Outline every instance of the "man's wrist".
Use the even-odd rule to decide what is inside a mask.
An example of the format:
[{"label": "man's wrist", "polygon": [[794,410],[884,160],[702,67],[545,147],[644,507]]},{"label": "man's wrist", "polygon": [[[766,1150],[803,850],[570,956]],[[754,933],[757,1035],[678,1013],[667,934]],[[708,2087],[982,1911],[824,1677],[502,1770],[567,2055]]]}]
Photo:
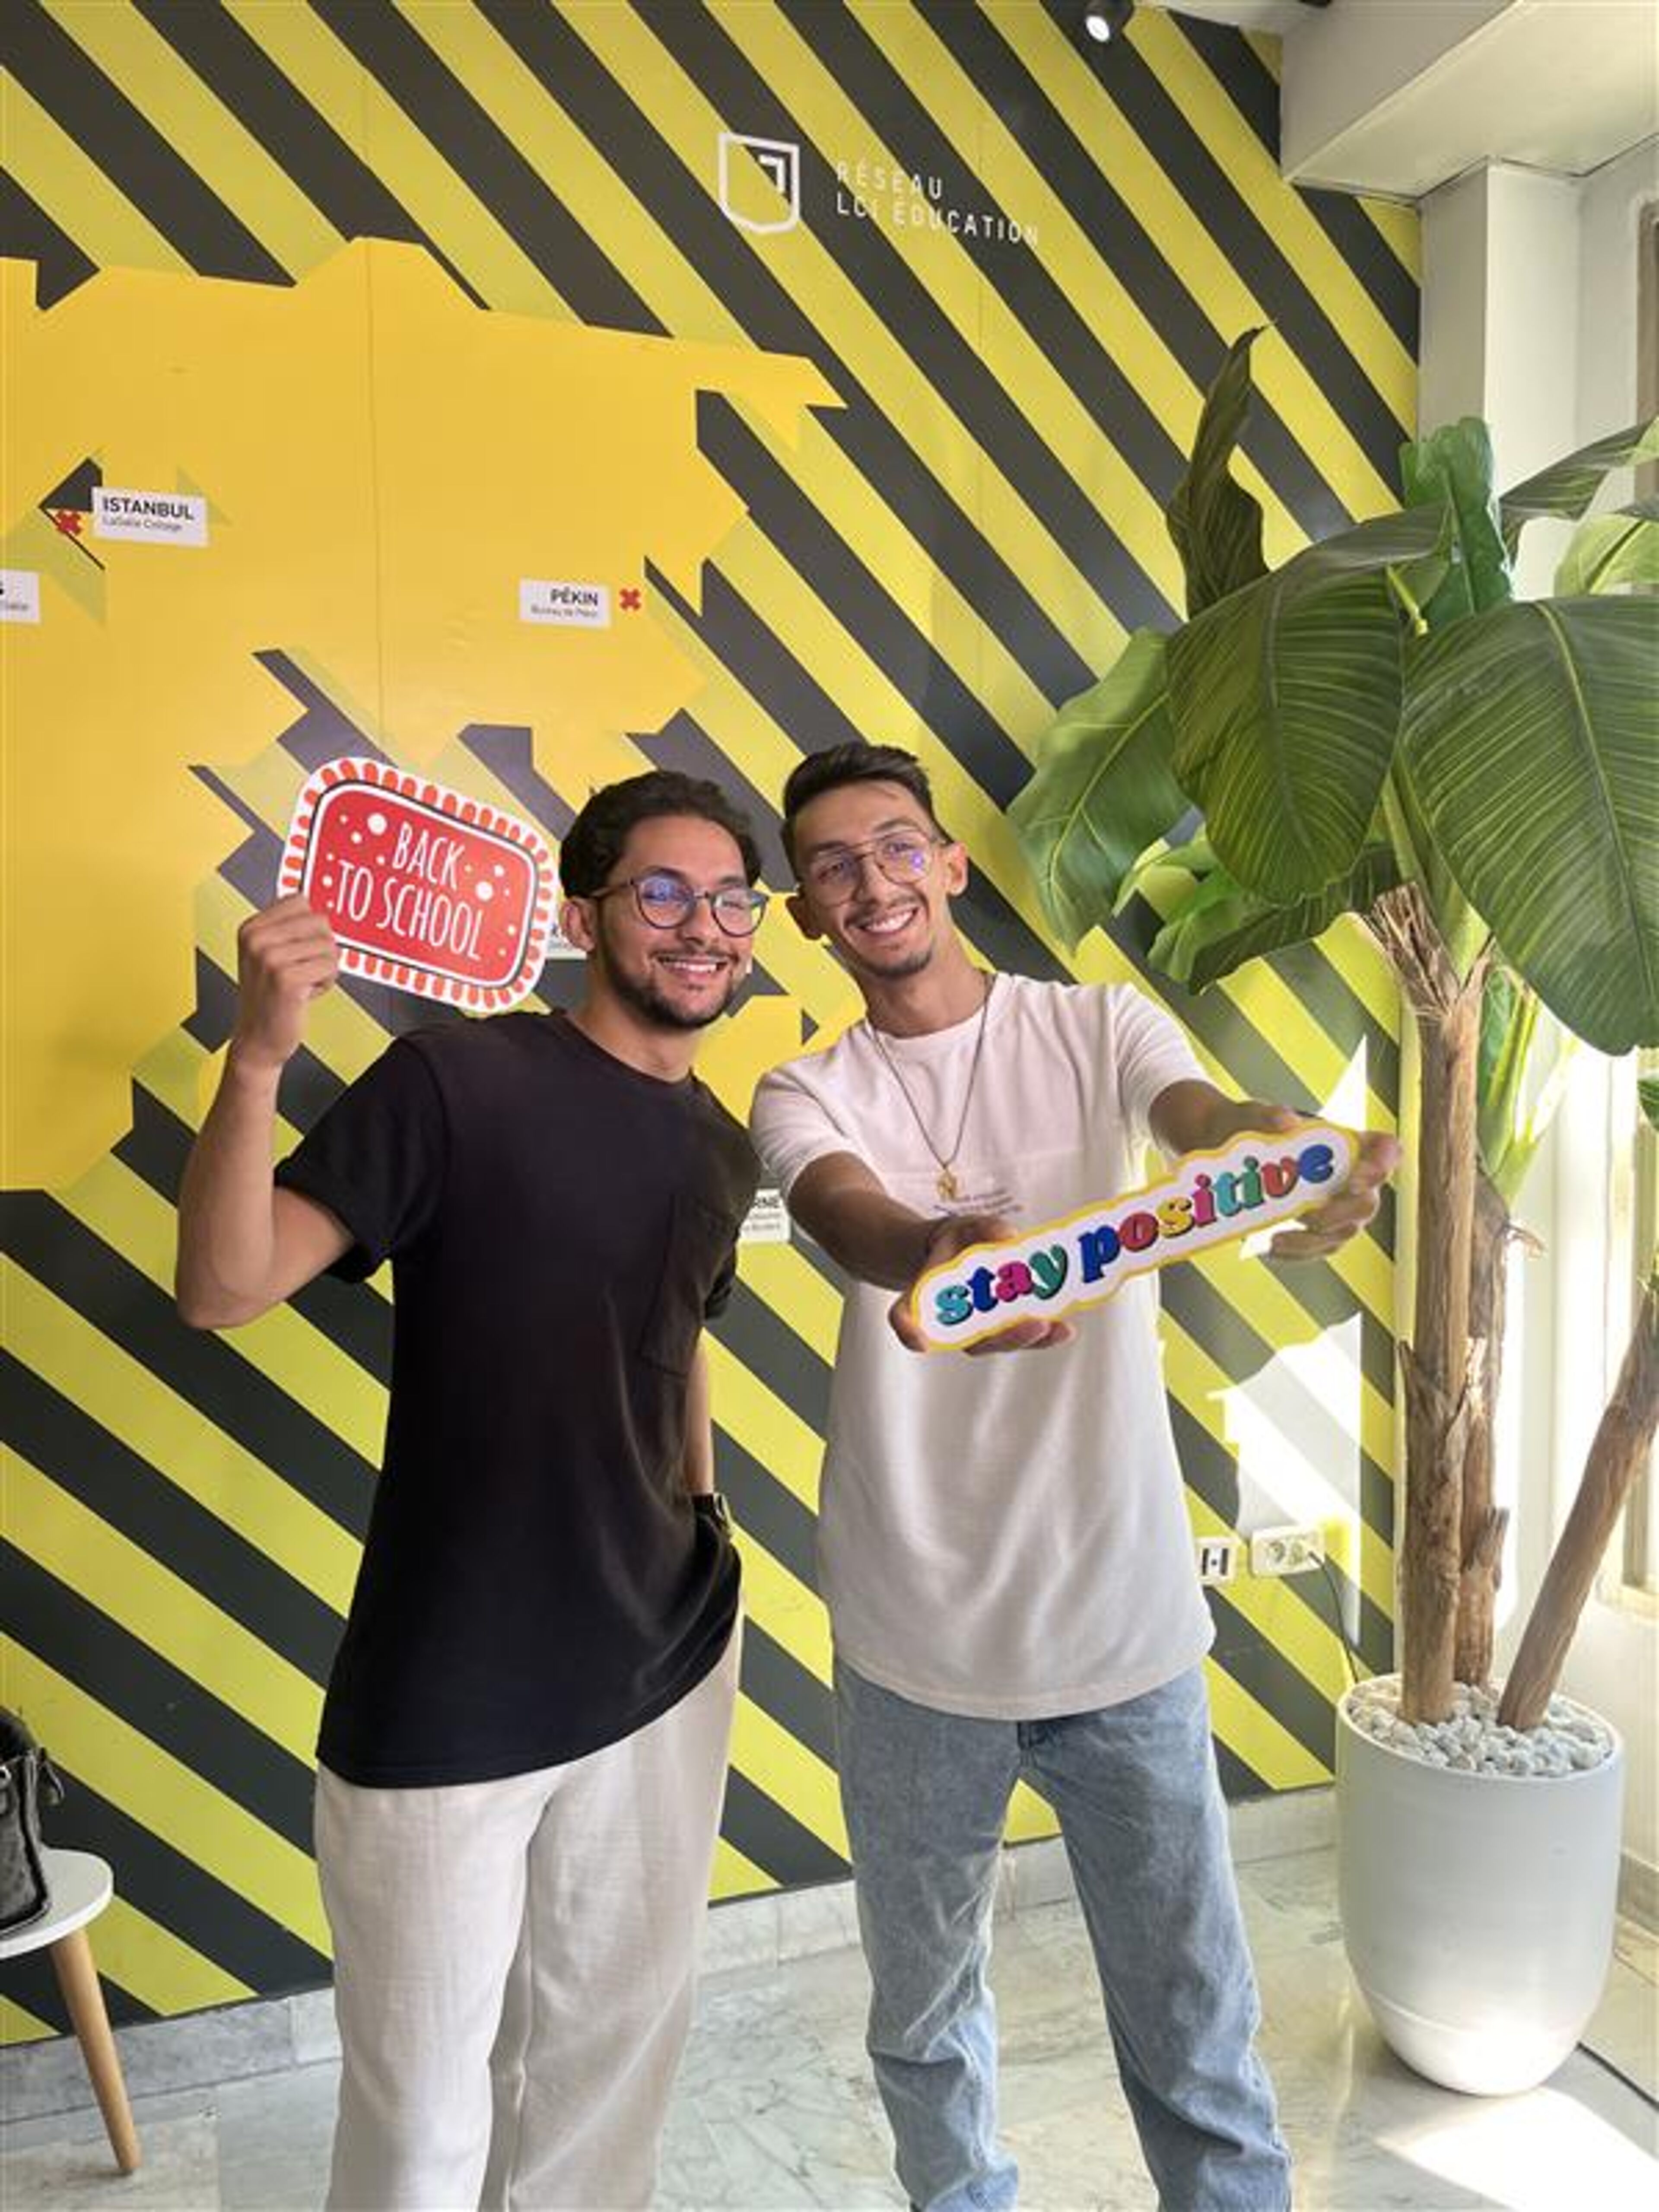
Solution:
[{"label": "man's wrist", "polygon": [[951,1227],[952,1218],[949,1215],[922,1218],[920,1225],[920,1235],[915,1262],[910,1279],[914,1281],[926,1273],[933,1262],[935,1248],[942,1235]]},{"label": "man's wrist", "polygon": [[1277,1109],[1267,1102],[1253,1098],[1237,1100],[1223,1097],[1212,1109],[1203,1144],[1195,1149],[1218,1151],[1248,1132],[1261,1132],[1271,1129]]},{"label": "man's wrist", "polygon": [[285,1063],[283,1059],[265,1054],[246,1039],[233,1034],[226,1054],[225,1079],[251,1093],[276,1093]]}]

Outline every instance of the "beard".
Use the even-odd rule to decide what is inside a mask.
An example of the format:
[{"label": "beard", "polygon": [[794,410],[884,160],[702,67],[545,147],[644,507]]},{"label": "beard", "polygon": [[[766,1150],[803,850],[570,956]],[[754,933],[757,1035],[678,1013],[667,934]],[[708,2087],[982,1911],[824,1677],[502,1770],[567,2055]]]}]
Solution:
[{"label": "beard", "polygon": [[[878,987],[906,981],[921,975],[935,960],[950,933],[947,882],[943,900],[936,896],[939,886],[920,884],[859,893],[836,913],[810,908],[811,916],[836,960],[856,980]],[[902,928],[884,936],[866,934],[870,924],[891,919],[908,907],[911,917]]]},{"label": "beard", "polygon": [[886,962],[873,960],[860,955],[844,955],[845,963],[854,975],[861,974],[877,981],[885,981],[907,979],[921,973],[930,964],[934,956],[934,947],[928,943],[911,952]]},{"label": "beard", "polygon": [[650,1025],[678,1032],[694,1031],[710,1024],[727,1011],[743,980],[735,966],[727,970],[727,986],[717,1002],[699,1009],[674,1002],[649,979],[639,980],[606,962],[606,977],[613,994]]},{"label": "beard", "polygon": [[905,980],[921,973],[932,963],[938,949],[930,933],[911,951],[884,957],[878,951],[868,951],[838,941],[831,947],[837,959],[855,978],[860,975],[879,982]]}]

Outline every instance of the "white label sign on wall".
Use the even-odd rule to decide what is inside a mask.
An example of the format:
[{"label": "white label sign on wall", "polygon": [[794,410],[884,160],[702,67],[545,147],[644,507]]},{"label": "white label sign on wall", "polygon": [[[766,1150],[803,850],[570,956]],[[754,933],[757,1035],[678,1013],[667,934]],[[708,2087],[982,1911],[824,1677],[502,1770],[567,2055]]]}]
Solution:
[{"label": "white label sign on wall", "polygon": [[781,1190],[774,1188],[759,1188],[740,1229],[739,1243],[748,1244],[769,1244],[787,1243],[790,1240],[790,1219]]},{"label": "white label sign on wall", "polygon": [[40,620],[40,583],[38,572],[0,568],[0,622],[38,623]]},{"label": "white label sign on wall", "polygon": [[597,628],[608,627],[611,622],[611,592],[607,585],[563,580],[522,579],[519,587],[520,619],[522,623],[545,625]]},{"label": "white label sign on wall", "polygon": [[93,532],[98,538],[171,544],[200,547],[208,544],[207,501],[199,495],[94,486],[93,492]]},{"label": "white label sign on wall", "polygon": [[585,957],[579,948],[573,945],[564,934],[557,921],[556,906],[554,921],[550,923],[544,953],[544,959],[580,960]]}]

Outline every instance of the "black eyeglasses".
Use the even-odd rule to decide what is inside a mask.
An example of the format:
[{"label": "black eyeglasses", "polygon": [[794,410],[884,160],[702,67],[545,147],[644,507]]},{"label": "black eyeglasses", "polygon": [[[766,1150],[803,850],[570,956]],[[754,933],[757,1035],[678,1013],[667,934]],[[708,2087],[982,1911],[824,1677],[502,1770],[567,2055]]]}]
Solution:
[{"label": "black eyeglasses", "polygon": [[854,895],[861,880],[863,861],[868,856],[885,879],[901,886],[919,883],[928,872],[935,850],[946,841],[938,837],[927,838],[916,832],[894,832],[861,845],[825,854],[810,862],[803,873],[803,883],[816,895],[837,904]]},{"label": "black eyeglasses", "polygon": [[722,933],[732,937],[752,936],[769,903],[768,895],[745,884],[722,884],[712,890],[696,890],[678,876],[662,872],[650,872],[586,895],[596,903],[621,891],[631,890],[639,915],[652,927],[666,931],[684,925],[701,902],[707,900],[711,915]]}]

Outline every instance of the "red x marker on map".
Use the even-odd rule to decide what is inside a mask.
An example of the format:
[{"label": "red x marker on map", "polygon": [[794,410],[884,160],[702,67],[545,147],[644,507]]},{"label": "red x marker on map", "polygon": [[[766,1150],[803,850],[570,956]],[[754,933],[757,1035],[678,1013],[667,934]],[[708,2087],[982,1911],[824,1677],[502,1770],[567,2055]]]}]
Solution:
[{"label": "red x marker on map", "polygon": [[82,517],[80,513],[71,509],[51,510],[51,518],[57,531],[66,537],[77,539],[81,537]]},{"label": "red x marker on map", "polygon": [[641,606],[641,593],[639,587],[621,587],[619,593],[620,609],[624,611],[639,611]]}]

